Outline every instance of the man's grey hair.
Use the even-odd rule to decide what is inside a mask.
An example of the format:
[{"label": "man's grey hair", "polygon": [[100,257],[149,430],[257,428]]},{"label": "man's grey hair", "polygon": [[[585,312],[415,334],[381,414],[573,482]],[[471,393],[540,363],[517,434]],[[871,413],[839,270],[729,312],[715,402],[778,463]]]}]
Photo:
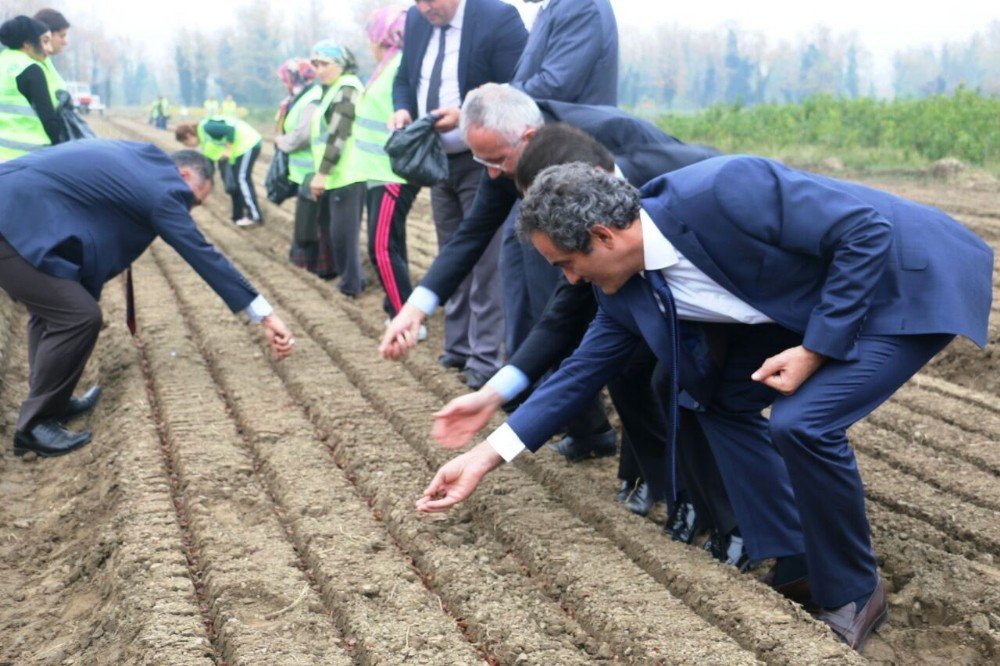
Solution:
[{"label": "man's grey hair", "polygon": [[187,167],[197,173],[203,180],[212,181],[214,177],[215,167],[211,160],[198,151],[193,149],[182,149],[172,153],[171,158],[178,168]]},{"label": "man's grey hair", "polygon": [[461,108],[460,125],[461,134],[464,141],[468,142],[468,133],[471,128],[478,127],[497,132],[513,145],[527,129],[536,129],[544,125],[544,119],[536,103],[529,95],[507,84],[486,83],[468,94]]},{"label": "man's grey hair", "polygon": [[627,182],[591,164],[576,162],[547,167],[538,175],[521,204],[516,233],[522,241],[529,242],[534,231],[544,233],[558,249],[568,252],[578,251],[589,255],[592,248],[590,231],[596,224],[621,229],[629,228],[640,215],[640,198],[638,190]]}]

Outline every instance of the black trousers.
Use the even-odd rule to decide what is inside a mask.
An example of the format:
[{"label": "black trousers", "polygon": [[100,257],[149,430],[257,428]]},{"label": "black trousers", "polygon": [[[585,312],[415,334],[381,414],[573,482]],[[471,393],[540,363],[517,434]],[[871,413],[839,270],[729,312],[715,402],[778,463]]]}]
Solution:
[{"label": "black trousers", "polygon": [[262,147],[259,143],[249,151],[233,160],[232,167],[238,186],[235,191],[230,194],[232,201],[232,220],[235,221],[245,217],[255,221],[262,221],[262,216],[252,178],[253,167]]},{"label": "black trousers", "polygon": [[29,312],[28,335],[29,393],[21,408],[17,424],[18,430],[25,430],[42,420],[58,416],[64,412],[96,343],[102,325],[102,314],[97,302],[78,282],[53,277],[38,270],[22,258],[4,238],[0,235],[0,287],[12,298],[24,304]]},{"label": "black trousers", "polygon": [[384,310],[391,317],[395,316],[409,297],[413,290],[409,273],[406,240],[406,218],[419,190],[417,185],[390,183],[368,188],[366,198],[368,214],[367,219],[368,254],[386,294]]}]

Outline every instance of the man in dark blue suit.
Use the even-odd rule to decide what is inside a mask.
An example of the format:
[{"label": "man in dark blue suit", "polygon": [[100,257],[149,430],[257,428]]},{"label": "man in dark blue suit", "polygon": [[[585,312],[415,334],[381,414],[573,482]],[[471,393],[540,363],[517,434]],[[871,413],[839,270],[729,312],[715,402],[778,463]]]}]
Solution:
[{"label": "man in dark blue suit", "polygon": [[[516,9],[502,0],[417,0],[407,15],[402,59],[393,86],[394,115],[389,124],[399,130],[416,118],[432,112],[440,117],[435,125],[448,158],[449,178],[431,188],[431,203],[439,247],[445,246],[472,205],[483,167],[475,162],[458,128],[460,108],[468,92],[487,82],[509,82],[526,43],[527,33]],[[444,351],[440,358],[441,365],[462,370],[468,385],[479,388],[501,365],[503,334],[502,294],[498,268],[500,241],[499,233],[445,304]]]},{"label": "man in dark blue suit", "polygon": [[[856,649],[887,616],[885,590],[878,575],[864,503],[864,490],[845,430],[892,395],[957,334],[985,345],[992,294],[993,253],[985,243],[944,213],[866,187],[794,170],[764,158],[736,156],[710,159],[649,182],[640,193],[612,176],[581,164],[555,167],[542,172],[521,209],[520,230],[571,281],[587,280],[599,288],[599,312],[578,350],[489,440],[443,466],[417,504],[422,511],[442,511],[465,498],[487,472],[525,449],[537,450],[580,401],[603,385],[642,338],[666,365],[676,368],[681,354],[676,331],[686,321],[708,322],[725,330],[724,358],[716,385],[695,387],[706,410],[698,417],[708,435],[741,524],[754,523],[758,551],[779,560],[769,575],[771,585],[804,584],[818,608],[817,616]],[[769,422],[760,412],[771,405]]]},{"label": "man in dark blue suit", "polygon": [[[19,456],[31,450],[44,457],[66,454],[90,442],[90,433],[68,431],[63,422],[92,409],[100,393],[96,386],[83,399],[71,396],[97,340],[103,321],[98,301],[104,284],[131,265],[158,236],[172,246],[224,300],[234,312],[243,310],[255,321],[261,322],[278,359],[290,355],[293,342],[290,331],[248,281],[204,239],[188,212],[211,194],[214,166],[199,153],[187,149],[169,156],[152,145],[120,141],[85,140],[46,149],[0,165],[0,287],[26,307],[30,315],[28,328],[29,394],[21,408],[14,439],[14,452]],[[134,319],[130,313],[129,326],[134,329]]]},{"label": "man in dark blue suit", "polygon": [[[555,100],[580,104],[617,106],[618,88],[619,39],[616,19],[609,0],[542,0],[542,6],[532,26],[527,43],[510,84],[536,99]],[[525,0],[532,3],[540,0]]]}]

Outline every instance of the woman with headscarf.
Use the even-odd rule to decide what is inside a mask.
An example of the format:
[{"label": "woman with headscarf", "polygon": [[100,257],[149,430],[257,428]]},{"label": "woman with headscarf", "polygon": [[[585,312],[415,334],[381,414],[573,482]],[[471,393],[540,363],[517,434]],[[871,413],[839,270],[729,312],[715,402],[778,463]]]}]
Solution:
[{"label": "woman with headscarf", "polygon": [[321,99],[322,91],[320,86],[315,84],[316,72],[309,60],[291,57],[278,68],[277,73],[289,94],[281,104],[277,116],[277,134],[275,138],[276,148],[289,155],[289,180],[299,186],[299,194],[296,198],[295,221],[289,259],[295,265],[325,278],[333,277],[328,241],[329,224],[327,219],[319,220],[319,208],[310,194],[307,179],[314,171],[310,140],[312,117]]},{"label": "woman with headscarf", "polygon": [[363,90],[363,84],[355,73],[357,69],[356,61],[351,51],[332,40],[323,40],[312,48],[311,61],[324,92],[312,119],[311,136],[314,175],[310,182],[310,193],[327,213],[330,227],[330,244],[334,261],[334,270],[340,275],[339,290],[353,299],[365,288],[359,245],[361,219],[365,192],[365,179],[358,168],[358,151],[352,134],[356,108]]},{"label": "woman with headscarf", "polygon": [[407,7],[393,4],[375,11],[369,18],[366,29],[372,53],[378,65],[368,82],[358,107],[354,133],[361,158],[362,172],[367,182],[368,236],[368,254],[386,293],[383,307],[390,319],[395,316],[413,291],[409,275],[406,244],[406,217],[419,190],[418,186],[410,185],[392,171],[384,146],[389,137],[388,122],[394,111],[392,96],[393,81],[400,64]]},{"label": "woman with headscarf", "polygon": [[0,25],[0,43],[7,48],[0,53],[0,161],[10,160],[29,152],[63,141],[63,125],[54,107],[43,65],[44,61],[51,54],[51,31],[44,23],[22,15],[11,19]]}]

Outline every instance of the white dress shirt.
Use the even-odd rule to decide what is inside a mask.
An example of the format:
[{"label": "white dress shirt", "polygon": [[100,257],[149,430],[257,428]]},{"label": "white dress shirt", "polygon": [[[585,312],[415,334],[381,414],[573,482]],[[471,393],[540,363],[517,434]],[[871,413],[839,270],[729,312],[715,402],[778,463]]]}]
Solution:
[{"label": "white dress shirt", "polygon": [[[672,292],[678,317],[685,320],[707,322],[752,324],[769,323],[774,321],[744,302],[728,291],[703,272],[681,254],[660,231],[645,210],[640,210],[640,215],[645,271],[660,270]],[[505,461],[510,462],[526,448],[512,428],[505,423],[487,437],[487,442]]]},{"label": "white dress shirt", "polygon": [[[461,107],[462,102],[458,77],[458,66],[464,16],[465,0],[461,0],[445,36],[445,50],[441,78],[441,87],[439,91],[440,108]],[[426,109],[427,96],[430,78],[439,50],[441,27],[434,27],[422,62],[417,93],[418,112],[421,117],[433,109]],[[442,142],[446,153],[452,154],[467,151],[468,147],[461,138],[461,131],[457,128],[441,135]]]}]

